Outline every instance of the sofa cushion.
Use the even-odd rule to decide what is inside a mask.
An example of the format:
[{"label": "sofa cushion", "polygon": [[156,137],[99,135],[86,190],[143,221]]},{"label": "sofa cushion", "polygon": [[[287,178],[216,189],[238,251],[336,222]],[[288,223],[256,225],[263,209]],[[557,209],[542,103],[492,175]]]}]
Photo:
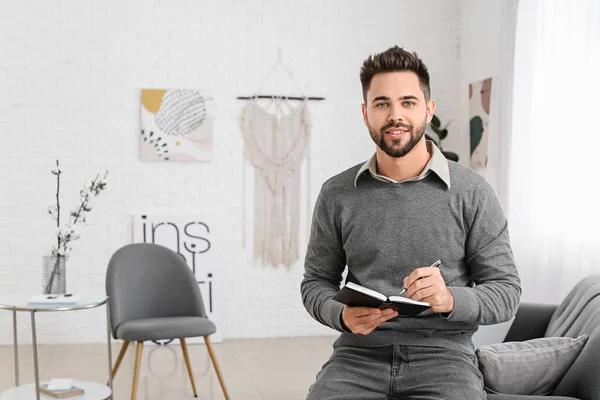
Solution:
[{"label": "sofa cushion", "polygon": [[496,393],[520,395],[545,395],[551,393],[580,353],[588,338],[588,335],[582,335],[576,338],[560,337],[541,338],[522,342],[511,342],[482,346],[476,350],[480,369],[483,375],[485,388],[488,393]]},{"label": "sofa cushion", "polygon": [[523,396],[516,394],[488,394],[487,397],[488,400],[580,400],[576,397],[552,396]]},{"label": "sofa cushion", "polygon": [[[582,332],[588,323],[588,319],[584,318],[584,314],[590,315],[594,314],[598,311],[597,302],[600,297],[600,274],[595,274],[584,278],[573,288],[557,308],[548,324],[544,337],[551,337],[566,336],[575,337],[572,332]],[[584,333],[589,333],[589,329]]]},{"label": "sofa cushion", "polygon": [[521,395],[499,394],[487,394],[487,399],[490,400],[580,400],[577,398],[572,397],[556,396],[533,396]]},{"label": "sofa cushion", "polygon": [[[549,325],[545,336],[561,336],[576,337],[587,333],[589,337],[584,349],[564,376],[554,391],[552,395],[571,396],[586,400],[593,399],[600,399],[600,273],[584,277],[572,290],[558,308],[555,316]],[[582,302],[585,307],[577,307],[569,304]]]},{"label": "sofa cushion", "polygon": [[600,399],[600,297],[594,301],[594,307],[586,307],[590,313],[586,312],[582,313],[581,318],[583,322],[581,329],[575,336],[583,334],[589,334],[589,338],[583,350],[563,377],[553,393],[553,395],[571,396],[583,399]]}]

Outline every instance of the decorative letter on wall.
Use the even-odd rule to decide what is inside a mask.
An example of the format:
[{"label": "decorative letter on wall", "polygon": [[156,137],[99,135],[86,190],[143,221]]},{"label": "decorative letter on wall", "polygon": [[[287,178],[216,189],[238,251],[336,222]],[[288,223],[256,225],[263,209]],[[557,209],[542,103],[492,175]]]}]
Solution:
[{"label": "decorative letter on wall", "polygon": [[[217,332],[210,336],[214,342],[221,342],[223,327],[220,316],[219,288],[220,276],[218,257],[212,246],[213,240],[211,233],[212,222],[207,218],[199,218],[195,216],[170,216],[142,215],[134,216],[133,243],[155,243],[169,248],[183,257],[194,274],[198,282],[209,319],[217,325]],[[190,343],[203,343],[203,340],[197,340],[190,338]]]}]

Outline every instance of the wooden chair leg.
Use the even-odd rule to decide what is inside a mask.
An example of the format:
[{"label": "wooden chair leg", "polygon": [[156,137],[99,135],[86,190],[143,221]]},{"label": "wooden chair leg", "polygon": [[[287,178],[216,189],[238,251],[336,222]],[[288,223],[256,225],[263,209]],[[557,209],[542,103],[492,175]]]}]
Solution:
[{"label": "wooden chair leg", "polygon": [[230,400],[220,368],[213,348],[211,340],[209,336],[205,336],[204,338],[208,351],[216,372],[226,400]]},{"label": "wooden chair leg", "polygon": [[136,355],[133,382],[131,400],[136,400],[138,383],[139,382],[139,378],[141,363],[143,347],[143,341],[137,341]]},{"label": "wooden chair leg", "polygon": [[[112,379],[114,380],[115,377],[123,358],[127,350],[130,343],[130,341],[124,341],[123,343],[119,354],[113,369],[112,372]],[[109,382],[107,382],[106,386],[109,386]]]},{"label": "wooden chair leg", "polygon": [[188,372],[189,377],[192,387],[194,396],[197,398],[198,397],[192,370],[191,364],[187,347],[187,344],[185,338],[180,338],[181,347],[183,352],[184,357]]}]

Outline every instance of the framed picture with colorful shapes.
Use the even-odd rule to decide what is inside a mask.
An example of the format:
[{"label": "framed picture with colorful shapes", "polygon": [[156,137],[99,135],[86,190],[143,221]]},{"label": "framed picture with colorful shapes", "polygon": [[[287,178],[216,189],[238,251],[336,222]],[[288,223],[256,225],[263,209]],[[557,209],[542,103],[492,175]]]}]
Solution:
[{"label": "framed picture with colorful shapes", "polygon": [[140,157],[142,161],[169,162],[212,162],[213,144],[213,131],[214,107],[211,92],[206,90],[184,89],[141,89],[140,121]]},{"label": "framed picture with colorful shapes", "polygon": [[491,99],[492,81],[492,77],[485,80],[469,84],[469,106],[470,138],[470,165],[473,170],[483,170],[487,168],[488,158],[489,128],[489,119]]}]

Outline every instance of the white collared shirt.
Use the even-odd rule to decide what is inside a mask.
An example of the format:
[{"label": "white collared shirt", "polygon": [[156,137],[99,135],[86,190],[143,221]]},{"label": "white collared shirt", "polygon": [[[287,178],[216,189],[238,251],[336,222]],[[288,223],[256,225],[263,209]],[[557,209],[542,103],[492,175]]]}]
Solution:
[{"label": "white collared shirt", "polygon": [[435,144],[431,141],[427,140],[426,143],[428,151],[431,155],[430,159],[421,173],[417,176],[399,182],[392,179],[377,172],[377,166],[376,153],[362,165],[357,174],[354,181],[354,186],[357,187],[358,178],[366,171],[368,170],[373,178],[381,182],[394,183],[401,183],[421,180],[427,177],[430,172],[434,172],[446,185],[449,190],[450,186],[450,179],[448,163],[447,159]]}]

